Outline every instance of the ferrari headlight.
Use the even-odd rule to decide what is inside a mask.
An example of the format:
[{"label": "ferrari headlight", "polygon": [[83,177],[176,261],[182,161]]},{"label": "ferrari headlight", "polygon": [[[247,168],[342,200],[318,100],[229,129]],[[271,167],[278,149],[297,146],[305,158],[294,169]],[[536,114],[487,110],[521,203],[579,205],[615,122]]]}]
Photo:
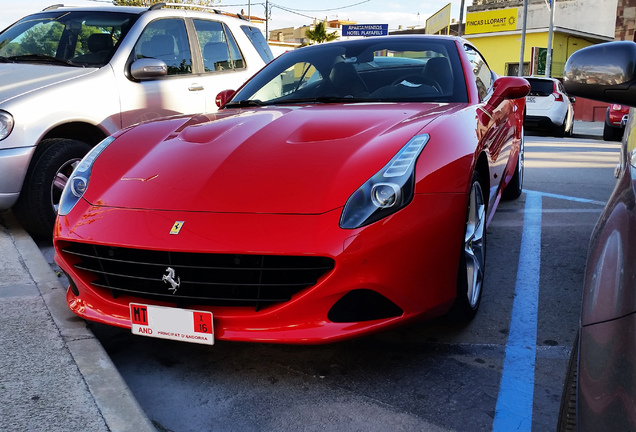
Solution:
[{"label": "ferrari headlight", "polygon": [[0,141],[4,139],[9,136],[13,129],[14,124],[14,120],[12,115],[5,111],[0,111]]},{"label": "ferrari headlight", "polygon": [[91,171],[94,162],[99,155],[115,138],[109,137],[102,141],[96,146],[90,150],[75,169],[65,186],[59,203],[58,214],[62,216],[67,215],[83,195],[87,189]]},{"label": "ferrari headlight", "polygon": [[414,136],[389,162],[389,163],[351,195],[344,207],[340,221],[340,227],[346,229],[354,229],[370,224],[387,216],[406,206],[413,199],[414,189],[414,182],[415,162],[429,139],[428,134]]}]

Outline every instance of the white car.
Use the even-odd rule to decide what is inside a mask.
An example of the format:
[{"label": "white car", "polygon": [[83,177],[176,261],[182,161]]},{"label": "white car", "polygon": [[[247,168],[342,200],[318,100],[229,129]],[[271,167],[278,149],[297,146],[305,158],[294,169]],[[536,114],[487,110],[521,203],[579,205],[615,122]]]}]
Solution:
[{"label": "white car", "polygon": [[524,77],[531,84],[531,90],[529,94],[526,98],[526,116],[524,122],[525,129],[531,129],[538,130],[542,132],[550,132],[560,137],[572,135],[573,126],[574,108],[572,104],[574,100],[568,96],[562,84],[559,80],[553,78],[535,77]]},{"label": "white car", "polygon": [[173,115],[217,111],[216,96],[223,90],[237,88],[273,58],[262,31],[248,21],[212,12],[164,8],[162,3],[148,8],[112,6],[88,7],[51,7],[23,18],[0,33],[0,212],[12,207],[15,214],[30,233],[50,237],[61,192],[74,167],[94,145],[118,130],[140,122]]}]

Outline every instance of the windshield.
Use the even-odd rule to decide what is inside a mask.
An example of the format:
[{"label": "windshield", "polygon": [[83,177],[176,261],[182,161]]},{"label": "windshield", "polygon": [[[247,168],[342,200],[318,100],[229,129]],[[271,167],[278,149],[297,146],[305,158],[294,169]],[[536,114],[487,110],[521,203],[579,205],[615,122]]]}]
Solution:
[{"label": "windshield", "polygon": [[451,39],[422,38],[384,38],[349,41],[316,45],[285,53],[271,63],[234,96],[228,106],[264,105],[315,102],[418,102],[467,102],[467,93],[456,45]]},{"label": "windshield", "polygon": [[110,59],[119,40],[123,38],[139,15],[134,14],[111,12],[89,11],[54,11],[27,16],[0,34],[0,61],[63,64],[70,66],[97,67],[105,65]]}]

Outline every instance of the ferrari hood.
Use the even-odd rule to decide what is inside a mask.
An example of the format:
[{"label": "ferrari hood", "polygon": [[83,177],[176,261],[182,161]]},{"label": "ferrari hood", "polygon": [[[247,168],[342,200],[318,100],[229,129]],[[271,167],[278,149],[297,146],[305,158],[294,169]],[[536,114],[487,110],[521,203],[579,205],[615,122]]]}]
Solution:
[{"label": "ferrari hood", "polygon": [[39,89],[58,83],[79,77],[96,71],[96,69],[75,67],[55,66],[43,64],[7,63],[0,63],[0,103]]},{"label": "ferrari hood", "polygon": [[210,115],[153,122],[132,128],[121,135],[101,154],[94,165],[85,199],[95,205],[143,209],[216,212],[307,214],[320,214],[342,206],[353,192],[378,171],[414,136],[440,115],[461,108],[459,104],[375,104],[313,105],[281,108],[267,107],[245,110],[226,110]]}]

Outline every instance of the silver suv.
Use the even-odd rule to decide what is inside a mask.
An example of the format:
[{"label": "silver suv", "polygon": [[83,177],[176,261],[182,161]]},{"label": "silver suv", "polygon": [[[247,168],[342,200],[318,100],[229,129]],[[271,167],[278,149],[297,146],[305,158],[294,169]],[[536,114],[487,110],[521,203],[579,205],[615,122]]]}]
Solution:
[{"label": "silver suv", "polygon": [[10,208],[33,235],[51,235],[60,194],[74,167],[90,148],[115,131],[136,123],[170,115],[216,111],[215,98],[221,90],[236,88],[273,58],[261,30],[244,19],[229,17],[219,13],[164,8],[163,3],[148,8],[126,7],[51,7],[22,19],[0,33],[0,212]]}]

